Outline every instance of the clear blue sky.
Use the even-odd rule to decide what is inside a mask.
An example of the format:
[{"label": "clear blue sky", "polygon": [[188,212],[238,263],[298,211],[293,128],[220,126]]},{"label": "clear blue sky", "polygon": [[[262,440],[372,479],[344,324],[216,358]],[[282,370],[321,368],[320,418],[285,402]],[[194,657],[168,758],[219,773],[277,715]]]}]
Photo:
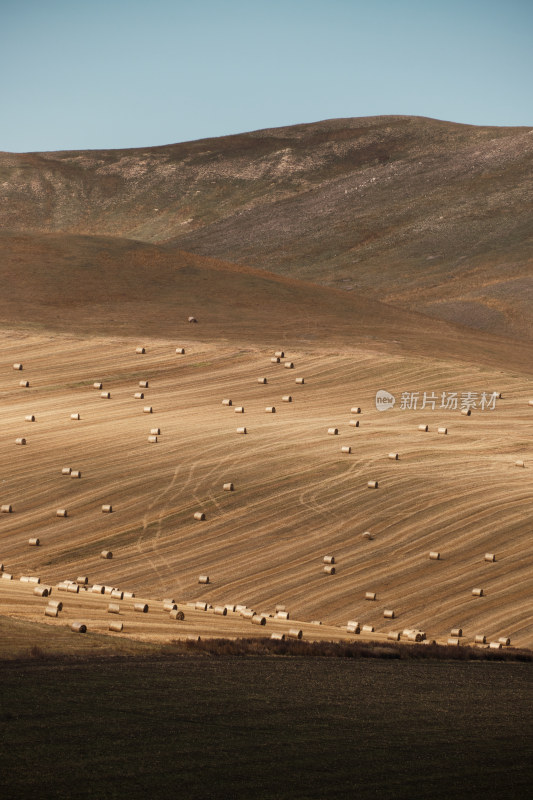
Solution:
[{"label": "clear blue sky", "polygon": [[330,118],[393,114],[413,114],[479,125],[533,125],[533,0],[0,0],[0,150],[23,151],[151,146]]}]

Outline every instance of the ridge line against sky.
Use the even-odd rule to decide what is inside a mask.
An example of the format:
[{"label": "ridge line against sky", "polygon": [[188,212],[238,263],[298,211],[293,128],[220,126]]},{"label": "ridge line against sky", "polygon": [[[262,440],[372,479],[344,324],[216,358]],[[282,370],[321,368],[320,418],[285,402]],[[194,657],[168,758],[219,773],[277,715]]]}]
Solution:
[{"label": "ridge line against sky", "polygon": [[387,115],[417,115],[473,125],[533,126],[533,2],[529,0],[254,0],[91,0],[3,0],[0,9],[0,51],[2,123],[0,127],[0,150],[16,152],[147,147],[335,118]]}]

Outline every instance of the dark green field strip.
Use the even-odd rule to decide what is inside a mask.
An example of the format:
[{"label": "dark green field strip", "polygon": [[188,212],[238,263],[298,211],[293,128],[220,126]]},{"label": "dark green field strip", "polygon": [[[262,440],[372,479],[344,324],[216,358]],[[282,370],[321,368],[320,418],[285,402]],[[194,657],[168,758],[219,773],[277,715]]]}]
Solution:
[{"label": "dark green field strip", "polygon": [[351,797],[390,800],[413,798],[525,798],[533,778],[531,701],[533,694],[530,664],[378,662],[328,659],[206,658],[192,656],[163,661],[147,659],[75,664],[60,661],[1,664],[2,795],[9,798],[122,798],[299,798],[303,800]]}]

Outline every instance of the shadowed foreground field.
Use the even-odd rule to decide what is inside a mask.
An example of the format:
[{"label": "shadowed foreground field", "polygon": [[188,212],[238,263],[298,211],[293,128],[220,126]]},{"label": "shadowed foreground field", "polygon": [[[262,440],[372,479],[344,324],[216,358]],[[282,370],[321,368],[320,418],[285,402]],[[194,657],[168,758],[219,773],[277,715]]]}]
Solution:
[{"label": "shadowed foreground field", "polygon": [[3,748],[2,794],[11,798],[171,798],[230,798],[313,799],[348,797],[399,800],[403,798],[525,798],[533,776],[530,754],[532,732],[530,666],[525,664],[391,663],[329,659],[211,658],[188,656],[169,661],[120,659],[115,662],[94,660],[81,664],[56,661],[2,663],[2,736],[9,746]]}]

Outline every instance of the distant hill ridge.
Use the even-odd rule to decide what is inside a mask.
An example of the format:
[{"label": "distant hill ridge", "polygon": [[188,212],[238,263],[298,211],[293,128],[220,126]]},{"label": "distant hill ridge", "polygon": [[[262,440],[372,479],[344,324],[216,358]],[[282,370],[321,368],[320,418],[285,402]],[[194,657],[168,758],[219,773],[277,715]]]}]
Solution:
[{"label": "distant hill ridge", "polygon": [[332,120],[160,147],[121,150],[17,154],[0,154],[0,228],[6,231],[82,234],[119,237],[160,244],[349,290],[357,287],[393,304],[484,330],[522,338],[533,337],[533,233],[531,221],[533,189],[533,128],[475,127],[416,117],[398,116]]}]

